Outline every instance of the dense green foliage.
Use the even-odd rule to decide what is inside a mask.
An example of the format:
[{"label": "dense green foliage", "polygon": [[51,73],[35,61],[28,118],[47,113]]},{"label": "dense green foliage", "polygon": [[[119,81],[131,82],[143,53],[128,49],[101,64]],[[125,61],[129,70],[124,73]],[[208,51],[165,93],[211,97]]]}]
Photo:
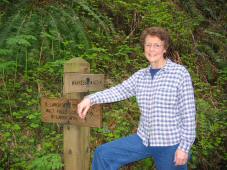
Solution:
[{"label": "dense green foliage", "polygon": [[[227,5],[224,0],[194,0],[176,0],[172,1],[168,0],[163,1],[159,0],[118,0],[114,1],[108,0],[89,0],[85,1],[71,0],[42,0],[38,1],[24,0],[0,0],[0,170],[36,169],[37,170],[60,169],[64,166],[62,161],[63,145],[62,125],[41,123],[40,96],[54,96],[58,97],[62,95],[62,85],[63,65],[65,61],[74,57],[82,57],[91,63],[91,73],[104,73],[106,77],[106,87],[113,86],[131,75],[135,71],[148,65],[139,43],[139,36],[143,29],[150,26],[161,26],[166,28],[170,31],[173,42],[173,47],[180,55],[180,59],[190,72],[194,82],[197,108],[197,138],[192,150],[192,158],[189,168],[202,170],[213,169],[223,169],[227,168],[225,164],[227,160],[226,146],[227,140],[226,102],[227,94],[227,64],[226,60],[227,52],[227,13]],[[131,99],[114,104],[104,105],[104,117],[103,128],[92,128],[91,151],[100,144],[125,136],[136,131],[140,114],[135,99]],[[148,159],[129,165],[123,169],[155,169],[152,160]]]}]

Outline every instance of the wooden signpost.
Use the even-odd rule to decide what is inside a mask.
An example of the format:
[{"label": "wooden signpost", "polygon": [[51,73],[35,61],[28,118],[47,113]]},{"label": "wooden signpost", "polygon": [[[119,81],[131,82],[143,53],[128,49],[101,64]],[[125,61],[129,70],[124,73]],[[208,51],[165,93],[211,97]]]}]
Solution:
[{"label": "wooden signpost", "polygon": [[64,170],[88,170],[90,162],[90,150],[89,146],[90,132],[90,127],[102,127],[102,118],[101,107],[98,105],[92,106],[84,120],[80,119],[77,113],[77,105],[84,96],[90,91],[98,91],[103,89],[104,85],[104,74],[89,74],[90,70],[90,66],[88,62],[81,58],[74,58],[65,63],[64,68],[64,78],[63,97],[58,99],[54,99],[44,98],[41,99],[41,104],[42,118],[43,122],[60,123],[64,124]]}]

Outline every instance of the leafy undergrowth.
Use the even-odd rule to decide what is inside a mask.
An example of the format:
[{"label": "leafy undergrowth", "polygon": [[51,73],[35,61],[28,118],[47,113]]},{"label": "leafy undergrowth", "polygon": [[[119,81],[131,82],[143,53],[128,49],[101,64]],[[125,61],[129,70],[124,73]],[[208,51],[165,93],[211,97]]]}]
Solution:
[{"label": "leafy undergrowth", "polygon": [[[137,1],[109,1],[92,0],[84,1],[53,0],[32,1],[26,0],[22,1],[6,0],[0,2],[0,144],[0,169],[8,170],[33,169],[39,170],[58,169],[63,169],[63,134],[62,125],[54,124],[46,124],[41,121],[40,100],[41,96],[58,97],[62,96],[63,76],[63,68],[64,62],[74,57],[82,57],[90,63],[92,73],[104,73],[106,78],[105,88],[113,86],[121,82],[136,71],[148,65],[139,43],[139,35],[145,27],[154,26],[161,26],[166,28],[170,31],[173,42],[173,47],[180,55],[181,61],[188,69],[192,76],[195,91],[197,111],[197,138],[192,150],[192,159],[190,163],[190,169],[206,170],[211,169],[227,169],[225,163],[227,159],[226,147],[227,140],[226,101],[227,81],[226,50],[227,38],[226,17],[226,3],[222,1],[185,1],[181,0],[171,1],[149,0]],[[91,153],[99,145],[136,132],[140,115],[136,100],[132,99],[112,104],[104,105],[103,128],[91,128]],[[146,159],[121,168],[127,170],[154,169],[154,163],[152,159]]]}]

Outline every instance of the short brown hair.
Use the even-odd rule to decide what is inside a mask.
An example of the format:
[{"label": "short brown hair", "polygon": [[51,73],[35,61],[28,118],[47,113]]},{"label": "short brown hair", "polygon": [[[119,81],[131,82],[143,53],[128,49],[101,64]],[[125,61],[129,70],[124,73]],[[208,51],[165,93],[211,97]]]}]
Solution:
[{"label": "short brown hair", "polygon": [[170,37],[168,32],[164,28],[158,27],[148,27],[150,28],[146,28],[142,33],[140,37],[140,42],[143,49],[144,47],[145,39],[148,35],[152,36],[156,36],[157,37],[162,41],[164,41],[164,45],[165,49],[169,49],[168,48],[170,44]]}]

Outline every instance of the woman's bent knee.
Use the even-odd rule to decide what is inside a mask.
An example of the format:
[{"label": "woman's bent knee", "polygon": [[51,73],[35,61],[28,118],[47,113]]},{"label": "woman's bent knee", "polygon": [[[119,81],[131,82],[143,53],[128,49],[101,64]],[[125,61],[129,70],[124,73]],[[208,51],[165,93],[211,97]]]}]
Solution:
[{"label": "woman's bent knee", "polygon": [[95,149],[95,154],[94,152],[95,156],[97,156],[101,158],[103,155],[104,157],[104,152],[105,152],[103,148],[103,145],[101,145]]}]

